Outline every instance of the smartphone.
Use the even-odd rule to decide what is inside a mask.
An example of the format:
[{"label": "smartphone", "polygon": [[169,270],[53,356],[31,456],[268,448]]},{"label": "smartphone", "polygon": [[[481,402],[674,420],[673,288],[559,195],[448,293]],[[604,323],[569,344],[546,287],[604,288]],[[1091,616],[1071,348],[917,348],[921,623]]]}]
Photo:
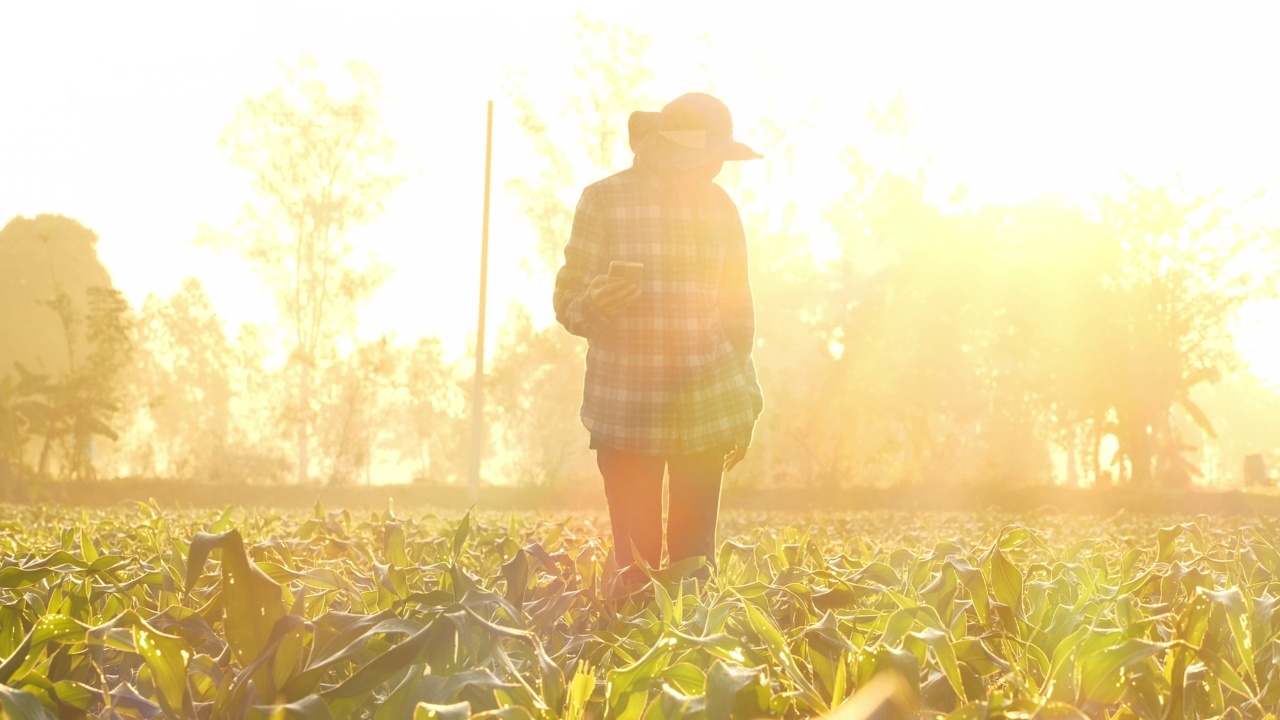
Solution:
[{"label": "smartphone", "polygon": [[608,275],[610,279],[622,279],[627,280],[638,286],[643,275],[644,266],[642,263],[619,261],[615,260],[610,263]]}]

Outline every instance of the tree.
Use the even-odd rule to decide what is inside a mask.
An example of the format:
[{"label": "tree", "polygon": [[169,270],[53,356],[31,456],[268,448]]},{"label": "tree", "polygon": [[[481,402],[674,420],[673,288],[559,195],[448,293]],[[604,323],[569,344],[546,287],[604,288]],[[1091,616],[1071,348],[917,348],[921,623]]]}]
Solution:
[{"label": "tree", "polygon": [[297,65],[287,70],[283,86],[244,103],[221,139],[233,162],[249,172],[257,198],[246,206],[238,231],[230,243],[253,263],[275,294],[278,309],[289,328],[290,370],[295,389],[291,418],[297,436],[297,479],[305,482],[309,475],[309,440],[314,419],[313,376],[336,355],[335,339],[354,327],[356,307],[367,300],[387,278],[387,268],[372,261],[357,263],[356,249],[347,234],[353,226],[370,223],[382,214],[391,193],[404,178],[392,169],[395,145],[380,119],[380,83],[370,66],[352,62],[343,69],[354,91],[347,95],[332,94],[311,58],[304,56]]},{"label": "tree", "polygon": [[528,219],[537,235],[536,256],[543,268],[553,273],[558,269],[572,223],[573,207],[564,194],[576,185],[575,168],[584,167],[597,177],[620,170],[618,157],[626,154],[628,118],[632,111],[653,105],[645,90],[653,75],[644,62],[644,54],[651,44],[650,38],[631,29],[590,21],[580,11],[574,17],[576,35],[580,50],[573,69],[585,92],[569,96],[561,116],[569,119],[576,141],[566,142],[557,137],[540,117],[534,101],[512,82],[506,90],[518,113],[518,121],[543,164],[537,179],[516,178],[507,187],[519,200],[521,213]]},{"label": "tree", "polygon": [[[88,288],[111,288],[112,278],[98,258],[97,249],[98,236],[75,219],[58,215],[40,215],[34,218],[15,217],[0,230],[0,376],[11,373],[15,362],[20,362],[33,372],[57,375],[68,371],[68,337],[57,319],[50,315],[51,303],[64,291],[69,310],[80,318],[88,312]],[[79,324],[70,340],[80,347],[85,341],[85,327]]]},{"label": "tree", "polygon": [[358,344],[355,349],[340,361],[330,364],[326,369],[322,390],[326,404],[331,410],[323,415],[316,428],[330,465],[327,483],[334,485],[350,484],[362,473],[369,478],[379,435],[387,428],[399,356],[385,337],[379,340]]},{"label": "tree", "polygon": [[47,383],[47,377],[29,372],[21,363],[15,363],[17,377],[7,374],[0,378],[0,492],[6,493],[11,482],[25,478],[28,473],[25,458],[25,446],[36,430],[47,422],[51,408],[44,393]]},{"label": "tree", "polygon": [[415,480],[447,481],[462,477],[465,471],[466,403],[462,378],[457,364],[446,362],[443,345],[438,337],[422,337],[399,364],[399,373],[396,381],[398,404],[392,429],[392,440],[401,461],[413,463]]},{"label": "tree", "polygon": [[1101,222],[1119,250],[1117,268],[1107,279],[1115,310],[1108,325],[1112,340],[1107,358],[1113,370],[1112,383],[1106,386],[1108,417],[1094,419],[1118,441],[1117,463],[1125,459],[1132,483],[1143,486],[1157,479],[1167,484],[1187,484],[1198,470],[1182,456],[1189,449],[1174,419],[1178,410],[1213,437],[1212,421],[1192,398],[1192,392],[1205,383],[1214,383],[1240,364],[1230,324],[1245,302],[1276,296],[1280,265],[1274,257],[1276,230],[1231,222],[1230,213],[1210,196],[1180,200],[1174,187],[1145,188],[1134,184],[1123,197],[1101,199]]},{"label": "tree", "polygon": [[547,486],[590,475],[592,466],[585,437],[577,420],[581,397],[570,389],[581,385],[582,365],[565,359],[577,357],[579,341],[557,326],[536,328],[526,310],[521,305],[513,305],[510,315],[501,332],[491,372],[490,393],[496,407],[495,415],[504,440],[505,463],[516,484]]},{"label": "tree", "polygon": [[50,474],[53,460],[58,459],[62,476],[74,479],[92,479],[96,477],[94,462],[96,451],[95,440],[99,437],[115,440],[118,436],[112,425],[121,397],[120,373],[129,364],[133,349],[133,321],[129,305],[115,289],[96,287],[88,289],[88,313],[81,318],[69,293],[58,284],[56,294],[45,303],[58,317],[66,349],[66,369],[53,380],[43,382],[37,390],[47,399],[48,407],[37,427],[44,439],[36,471],[41,477]]},{"label": "tree", "polygon": [[133,425],[122,442],[130,445],[126,452],[143,461],[142,473],[178,478],[209,478],[216,458],[227,442],[231,417],[230,367],[234,361],[234,350],[200,280],[187,277],[174,295],[165,300],[153,295],[144,300],[137,324],[138,358],[130,369],[130,397]]},{"label": "tree", "polygon": [[227,443],[214,456],[210,479],[241,482],[279,482],[288,477],[290,445],[284,409],[288,402],[289,386],[283,381],[283,370],[271,365],[272,348],[278,346],[273,327],[255,324],[242,324],[237,332],[228,369],[228,378],[231,391],[230,414],[233,420],[228,427]]},{"label": "tree", "polygon": [[[1047,199],[1012,207],[985,208],[977,211],[984,231],[991,234],[999,255],[991,260],[994,270],[983,284],[990,289],[989,305],[993,320],[983,375],[997,424],[1013,422],[1035,432],[1008,449],[1007,455],[1027,457],[1031,444],[1065,453],[1067,480],[1077,485],[1083,476],[1082,455],[1096,477],[1098,438],[1093,420],[1106,414],[1105,388],[1113,371],[1105,359],[1111,342],[1106,328],[1115,311],[1106,278],[1115,269],[1120,251],[1097,222],[1090,220],[1082,209]],[[1009,463],[1006,478],[1026,475],[1025,464]]]},{"label": "tree", "polygon": [[845,476],[855,474],[911,483],[942,478],[969,479],[964,455],[972,430],[985,405],[979,369],[991,312],[983,301],[984,281],[994,259],[988,237],[963,213],[947,213],[926,199],[926,172],[896,172],[872,166],[855,150],[846,157],[852,185],[825,215],[838,234],[841,253],[825,268],[827,295],[817,310],[815,323],[835,364],[827,379],[828,417],[839,418],[834,429],[818,428],[816,434],[833,433],[835,469]]},{"label": "tree", "polygon": [[1193,400],[1212,420],[1218,439],[1204,442],[1204,457],[1207,480],[1221,484],[1240,485],[1243,460],[1248,455],[1260,454],[1265,456],[1265,466],[1273,473],[1280,465],[1280,422],[1280,395],[1274,385],[1269,385],[1247,369],[1240,369],[1225,376],[1223,381],[1213,386],[1201,386],[1194,391]]}]

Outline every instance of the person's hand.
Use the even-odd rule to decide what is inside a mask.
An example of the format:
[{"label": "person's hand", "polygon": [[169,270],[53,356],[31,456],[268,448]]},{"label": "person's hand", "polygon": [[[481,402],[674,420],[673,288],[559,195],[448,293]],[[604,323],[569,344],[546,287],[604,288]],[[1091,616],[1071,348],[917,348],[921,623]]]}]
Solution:
[{"label": "person's hand", "polygon": [[750,445],[752,440],[752,435],[750,430],[746,435],[735,440],[733,445],[730,450],[726,453],[723,464],[723,468],[724,472],[728,472],[743,460]]},{"label": "person's hand", "polygon": [[620,278],[610,278],[606,275],[601,274],[596,276],[588,285],[587,292],[591,300],[605,317],[611,319],[637,300],[640,294],[639,288],[634,282]]}]

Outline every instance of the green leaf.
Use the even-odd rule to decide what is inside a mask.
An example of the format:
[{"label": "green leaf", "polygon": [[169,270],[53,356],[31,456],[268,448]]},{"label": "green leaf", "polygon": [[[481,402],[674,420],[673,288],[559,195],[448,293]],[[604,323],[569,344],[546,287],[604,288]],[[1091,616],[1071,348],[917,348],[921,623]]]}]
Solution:
[{"label": "green leaf", "polygon": [[826,709],[826,704],[805,674],[801,671],[788,647],[784,638],[774,621],[745,599],[742,602],[752,629],[761,637],[770,653],[774,665],[778,666],[798,690],[799,699],[813,712],[820,712]]},{"label": "green leaf", "polygon": [[1250,610],[1248,601],[1239,587],[1233,587],[1222,591],[1198,590],[1223,611],[1229,626],[1234,648],[1249,677],[1256,680],[1257,676],[1255,665],[1250,620]]},{"label": "green leaf", "polygon": [[18,647],[0,666],[0,684],[8,683],[30,658],[37,656],[49,642],[83,642],[89,629],[83,624],[73,619],[60,614],[53,614],[40,617]]},{"label": "green leaf", "polygon": [[218,535],[199,533],[193,538],[188,555],[188,569],[185,587],[188,595],[195,586],[202,572],[205,560],[213,550],[221,549],[221,595],[227,641],[241,666],[248,665],[259,655],[276,622],[286,614],[281,586],[269,578],[247,555],[243,540],[238,530],[234,529]]},{"label": "green leaf", "polygon": [[404,568],[410,566],[405,547],[405,535],[403,526],[398,522],[384,524],[384,555],[388,563],[397,567]]},{"label": "green leaf", "polygon": [[1192,523],[1183,523],[1176,525],[1159,529],[1157,534],[1158,550],[1157,563],[1171,564],[1177,550],[1176,541],[1179,536],[1185,534],[1191,539],[1192,547],[1202,553],[1205,546],[1205,540],[1202,532],[1198,526]]},{"label": "green leaf", "polygon": [[[877,672],[830,716],[834,720],[858,720],[916,718],[919,704],[917,687],[896,669],[885,668]],[[976,720],[985,720],[988,714],[984,711],[974,714],[965,714],[970,708],[965,708],[947,718],[972,718]]]},{"label": "green leaf", "polygon": [[1136,638],[1128,638],[1114,646],[1078,657],[1082,698],[1088,701],[1105,705],[1119,701],[1128,681],[1127,670],[1143,660],[1165,651],[1172,645],[1166,642],[1153,642]]},{"label": "green leaf", "polygon": [[981,623],[989,623],[990,615],[988,589],[986,581],[980,570],[957,558],[952,557],[947,560],[946,567],[955,573],[961,584],[967,589],[975,611]]},{"label": "green leaf", "polygon": [[707,720],[728,720],[734,717],[761,717],[769,714],[770,696],[764,667],[748,668],[717,660],[707,673],[706,686],[705,709]]},{"label": "green leaf", "polygon": [[207,533],[214,534],[222,533],[232,529],[232,514],[235,506],[228,505],[219,516],[206,530]]},{"label": "green leaf", "polygon": [[93,563],[99,559],[99,555],[88,532],[89,528],[87,524],[80,529],[80,546],[81,552],[86,562]]},{"label": "green leaf", "polygon": [[471,512],[469,509],[460,522],[454,534],[452,542],[452,557],[456,561],[460,555],[461,551],[470,532],[471,516]]},{"label": "green leaf", "polygon": [[706,672],[691,662],[679,662],[671,665],[663,671],[657,677],[671,684],[683,694],[693,696],[705,694],[706,690]]},{"label": "green leaf", "polygon": [[641,658],[628,665],[609,671],[606,676],[606,706],[611,717],[631,716],[636,717],[644,707],[649,679],[662,672],[667,667],[676,639],[669,637],[663,637],[653,644]]},{"label": "green leaf", "polygon": [[523,608],[526,590],[528,583],[528,576],[529,566],[527,553],[522,549],[517,549],[510,559],[501,566],[501,573],[506,585],[505,597],[515,608]]},{"label": "green leaf", "polygon": [[[990,585],[992,591],[999,602],[1011,608],[1016,616],[1021,617],[1021,606],[1024,578],[1020,570],[997,547],[992,554],[990,572]],[[1017,628],[1007,628],[1005,629],[1018,635]]]},{"label": "green leaf", "polygon": [[661,692],[657,700],[649,705],[648,709],[643,716],[643,720],[664,720],[690,718],[705,718],[705,698],[701,696],[694,696],[685,694],[667,685],[663,685]]},{"label": "green leaf", "polygon": [[470,703],[465,702],[443,705],[421,702],[414,709],[413,720],[468,720],[472,715]]},{"label": "green leaf", "polygon": [[162,706],[174,716],[182,715],[187,689],[187,658],[191,655],[184,641],[179,637],[161,633],[140,618],[136,618],[132,624],[135,647],[146,663],[159,692]]},{"label": "green leaf", "polygon": [[1246,699],[1254,698],[1254,693],[1247,685],[1234,668],[1219,655],[1203,647],[1196,650],[1195,655],[1221,684]]},{"label": "green leaf", "polygon": [[39,698],[27,692],[11,688],[5,685],[0,684],[0,710],[3,710],[3,716],[15,720],[56,720],[56,716],[43,706]]},{"label": "green leaf", "polygon": [[586,707],[595,688],[595,673],[585,662],[579,661],[576,667],[574,675],[567,688],[564,718],[566,720],[585,720],[586,714]]},{"label": "green leaf", "polygon": [[496,708],[500,705],[499,694],[506,694],[516,691],[521,686],[510,683],[505,683],[486,668],[451,674],[440,682],[438,677],[428,676],[423,679],[435,681],[429,693],[431,703],[444,704],[466,701],[475,712]]},{"label": "green leaf", "polygon": [[333,720],[333,716],[327,704],[317,695],[309,695],[299,700],[288,704],[251,706],[245,720]]},{"label": "green leaf", "polygon": [[960,699],[961,703],[967,703],[968,699],[961,677],[959,665],[955,652],[949,637],[943,632],[930,628],[926,628],[913,635],[924,641],[933,651],[936,659],[956,694]]},{"label": "green leaf", "polygon": [[374,720],[398,720],[412,715],[412,708],[416,707],[417,703],[425,701],[423,678],[428,666],[424,663],[418,663],[407,667],[404,671],[404,677],[378,706],[374,716]]},{"label": "green leaf", "polygon": [[169,714],[176,717],[183,713],[187,691],[187,660],[192,654],[186,642],[182,638],[161,632],[139,616],[134,610],[127,610],[108,622],[87,630],[85,636],[100,666],[104,665],[105,648],[120,649],[138,654],[143,660],[159,693],[159,704]]},{"label": "green leaf", "polygon": [[344,698],[349,698],[369,692],[397,673],[416,663],[425,648],[430,637],[428,626],[398,644],[367,662],[363,663],[353,675],[334,687],[319,694],[328,701]]}]

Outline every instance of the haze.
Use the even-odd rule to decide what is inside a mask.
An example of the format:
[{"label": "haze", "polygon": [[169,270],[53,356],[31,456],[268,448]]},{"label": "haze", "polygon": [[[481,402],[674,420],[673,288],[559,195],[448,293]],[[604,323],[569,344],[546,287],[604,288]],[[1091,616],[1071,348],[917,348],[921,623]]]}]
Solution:
[{"label": "haze", "polygon": [[[7,38],[0,48],[0,76],[6,100],[0,119],[0,220],[49,213],[71,216],[99,234],[101,262],[135,309],[151,295],[171,296],[187,277],[199,277],[232,338],[241,324],[275,322],[273,297],[243,258],[194,243],[205,232],[232,229],[252,189],[217,141],[243,101],[281,84],[282,67],[309,53],[337,84],[346,61],[363,61],[380,75],[385,97],[381,110],[406,180],[390,197],[384,216],[350,233],[353,242],[393,268],[391,278],[359,312],[359,338],[439,336],[449,358],[464,358],[474,329],[481,212],[485,100],[496,101],[489,325],[492,343],[517,303],[539,328],[550,323],[550,272],[536,261],[537,238],[508,183],[535,175],[543,165],[518,125],[512,87],[530,97],[559,142],[581,143],[580,130],[560,113],[575,88],[575,2],[484,4],[223,3],[214,8],[159,3],[127,5],[22,4],[0,10]],[[1048,196],[1070,204],[1131,187],[1175,183],[1188,195],[1213,192],[1245,222],[1280,225],[1280,42],[1280,14],[1271,3],[877,3],[712,4],[653,2],[594,4],[581,8],[585,16],[650,38],[645,58],[652,75],[635,107],[650,110],[685,90],[710,90],[730,104],[742,139],[774,150],[770,163],[747,164],[726,180],[779,212],[789,201],[817,262],[838,255],[838,234],[824,216],[848,188],[847,150],[855,148],[879,168],[928,167],[927,198],[940,203],[965,187],[960,209],[1026,203]],[[1248,303],[1233,326],[1248,368],[1265,382],[1280,383],[1280,310],[1273,301]],[[593,179],[594,168],[578,166],[574,191]],[[903,126],[887,134],[876,118],[901,118]]]}]

